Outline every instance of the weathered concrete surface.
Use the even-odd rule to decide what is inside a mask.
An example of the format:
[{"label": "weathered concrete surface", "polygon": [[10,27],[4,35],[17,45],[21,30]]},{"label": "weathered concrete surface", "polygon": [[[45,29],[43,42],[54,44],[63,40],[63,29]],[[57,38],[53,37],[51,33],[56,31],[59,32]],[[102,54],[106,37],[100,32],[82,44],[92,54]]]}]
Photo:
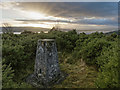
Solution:
[{"label": "weathered concrete surface", "polygon": [[61,74],[58,62],[58,56],[57,51],[56,44],[54,39],[40,39],[39,41],[38,39],[38,44],[37,48],[36,57],[34,71],[34,73],[27,78],[27,82],[35,86],[39,86],[38,87],[42,84],[43,85],[48,85],[52,82],[58,81],[60,80],[57,80],[61,78]]}]

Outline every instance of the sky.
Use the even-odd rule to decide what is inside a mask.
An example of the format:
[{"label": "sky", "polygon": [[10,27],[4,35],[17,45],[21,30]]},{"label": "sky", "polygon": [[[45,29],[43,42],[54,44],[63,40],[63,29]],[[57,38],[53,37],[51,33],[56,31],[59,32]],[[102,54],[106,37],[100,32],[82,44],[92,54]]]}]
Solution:
[{"label": "sky", "polygon": [[118,3],[116,2],[4,2],[0,3],[0,11],[2,11],[2,20],[0,20],[0,25],[2,25],[2,23],[8,23],[15,27],[36,27],[49,28],[56,27],[66,29],[88,30],[109,30],[107,31],[117,30],[118,26]]},{"label": "sky", "polygon": [[1,0],[2,2],[6,2],[10,1],[11,3],[11,1],[22,2],[34,2],[32,1],[37,2],[119,2],[120,0]]}]

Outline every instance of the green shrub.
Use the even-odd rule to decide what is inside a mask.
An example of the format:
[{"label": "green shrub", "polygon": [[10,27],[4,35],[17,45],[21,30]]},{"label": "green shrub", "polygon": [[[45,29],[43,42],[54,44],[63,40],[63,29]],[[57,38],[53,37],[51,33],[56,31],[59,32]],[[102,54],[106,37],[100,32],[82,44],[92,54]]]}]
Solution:
[{"label": "green shrub", "polygon": [[109,47],[110,46],[109,42],[108,42],[103,38],[99,39],[101,38],[97,38],[93,39],[91,42],[91,39],[89,43],[88,40],[90,39],[85,40],[83,44],[84,45],[80,45],[82,46],[79,52],[78,52],[80,56],[78,57],[80,57],[84,60],[85,60],[87,64],[96,64],[96,57],[100,56],[101,52],[104,47]]},{"label": "green shrub", "polygon": [[[19,87],[17,88],[24,87],[29,87],[29,85],[28,85],[22,81],[27,75],[33,72],[32,69],[33,71],[34,62],[36,53],[37,43],[38,39],[52,38],[56,39],[57,47],[60,56],[60,63],[74,64],[79,60],[83,59],[86,63],[90,65],[94,65],[98,66],[100,70],[99,73],[98,77],[96,81],[96,86],[99,87],[118,87],[118,79],[117,81],[118,76],[118,72],[117,72],[119,67],[118,66],[117,54],[118,50],[117,45],[118,40],[117,38],[118,36],[114,34],[110,35],[105,35],[102,33],[98,33],[98,32],[86,35],[85,33],[82,33],[78,35],[76,32],[76,30],[68,31],[70,32],[64,32],[55,30],[53,30],[48,33],[49,34],[44,33],[36,34],[30,33],[17,35],[13,34],[3,34],[2,41],[3,39],[3,46],[2,51],[3,57],[5,60],[4,65],[3,63],[4,71],[5,71],[9,70],[12,74],[10,74],[10,80],[11,84],[9,84],[7,84],[8,82],[4,79],[4,87]],[[13,72],[12,71],[11,67],[14,68],[14,75],[12,76]],[[4,78],[6,78],[8,73],[4,75]],[[15,86],[11,86],[12,83]],[[11,66],[8,65],[11,63]]]},{"label": "green shrub", "polygon": [[13,80],[14,76],[14,71],[9,63],[8,65],[6,64],[5,63],[6,60],[4,58],[2,61],[2,88],[31,88],[32,86],[24,82],[20,83],[22,82],[17,83],[19,82],[16,82]]},{"label": "green shrub", "polygon": [[118,56],[119,58],[118,53],[118,49],[120,52],[120,48],[119,50],[117,43],[113,43],[112,46],[112,48],[108,48],[104,51],[102,52],[101,57],[100,55],[97,59],[98,62],[96,62],[100,65],[100,69],[99,69],[100,71],[98,77],[96,81],[96,86],[102,88],[109,88],[107,87],[111,88],[115,87],[119,87],[120,85],[119,80],[120,82],[119,77],[119,70],[120,72],[119,67],[120,69],[119,65]]},{"label": "green shrub", "polygon": [[5,62],[4,58],[3,60],[2,64],[3,62],[2,66],[2,87],[5,88],[10,88],[17,87],[17,84],[13,82],[14,70],[12,70],[12,66],[11,68],[10,64],[8,65],[4,63]]}]

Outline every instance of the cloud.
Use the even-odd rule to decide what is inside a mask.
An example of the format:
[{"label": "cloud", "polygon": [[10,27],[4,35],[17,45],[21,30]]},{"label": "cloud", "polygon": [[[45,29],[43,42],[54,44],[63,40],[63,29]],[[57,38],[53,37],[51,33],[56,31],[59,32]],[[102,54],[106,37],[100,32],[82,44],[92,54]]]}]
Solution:
[{"label": "cloud", "polygon": [[14,2],[3,2],[1,3],[0,4],[0,9],[4,9],[4,10],[16,8],[19,4],[20,3]]},{"label": "cloud", "polygon": [[51,20],[47,19],[49,20],[43,20],[45,19],[41,20],[43,19],[37,20],[31,20],[21,19],[17,19],[14,21],[18,21],[31,22],[63,22],[70,23],[70,21],[64,20]]},{"label": "cloud", "polygon": [[[75,3],[71,2],[58,2],[60,3],[54,2],[38,2],[40,3],[32,2],[27,3],[23,2],[25,3],[19,3],[19,6],[22,10],[38,12],[43,13],[57,17],[61,17],[66,18],[70,20],[75,19],[76,21],[71,22],[71,23],[77,23],[85,24],[89,24],[104,25],[104,24],[107,25],[117,25],[118,5],[118,3],[114,2],[76,2],[78,3],[74,2]],[[53,20],[39,20],[37,21],[46,22],[56,22]],[[69,21],[61,20],[58,22],[65,22],[69,23]],[[84,19],[85,17],[88,18],[95,17],[95,19]],[[111,17],[112,19],[114,16],[116,21],[112,20],[111,21]],[[33,21],[35,22],[35,20],[30,20]],[[30,21],[29,19],[28,21]]]},{"label": "cloud", "polygon": [[92,16],[97,17],[112,17],[116,15],[117,15],[118,7],[118,3],[112,2],[98,2],[100,3],[96,2],[65,2],[67,3],[61,2],[58,3],[54,2],[41,2],[37,3],[39,2],[35,3],[37,2],[31,3],[33,2],[27,3],[23,2],[25,3],[20,3],[19,7],[20,6],[23,10],[30,10],[40,12],[46,13],[50,14],[54,16],[67,17],[65,18],[72,17],[81,18],[85,16],[88,17]]},{"label": "cloud", "polygon": [[94,25],[106,25],[117,26],[117,23],[119,23],[115,20],[109,18],[105,19],[107,18],[98,18],[92,17],[94,18],[89,18],[77,19],[73,21],[63,20],[52,20],[48,19],[46,20],[42,19],[38,20],[34,20],[22,19],[17,19],[14,21],[23,21],[25,23],[36,23],[49,22],[49,23],[52,22],[67,23],[72,24],[85,24],[89,25],[87,24]]},{"label": "cloud", "polygon": [[[34,0],[34,2],[119,2],[119,0],[83,0],[85,1],[81,0]],[[5,0],[1,2],[9,2],[7,1],[11,2],[10,1],[23,2],[33,2],[33,0]]]},{"label": "cloud", "polygon": [[[106,27],[111,26],[110,29],[112,26],[115,27],[117,26],[118,7],[118,3],[116,2],[57,2],[59,3],[55,2],[20,2],[16,3],[11,3],[12,5],[9,4],[7,8],[7,5],[3,7],[4,11],[4,18],[10,18],[14,20],[15,21],[22,22],[27,24],[32,23],[43,23],[48,22],[52,23],[53,22],[57,22],[55,18],[59,18],[58,22],[59,21],[61,23],[67,23],[73,27],[78,27],[82,28],[78,25],[83,25],[83,28],[86,25],[105,25]],[[42,14],[42,13],[53,17],[53,20],[52,18],[40,19],[38,18],[37,20],[28,16],[29,13],[26,12],[36,12]],[[59,19],[61,18],[63,18],[63,19]],[[63,26],[66,27],[68,26]],[[16,10],[13,10],[14,9]]]},{"label": "cloud", "polygon": [[99,18],[99,19],[94,18],[92,19],[87,19],[77,20],[76,23],[84,24],[88,24],[101,25],[106,25],[117,26],[117,23],[119,22],[115,21],[114,21],[110,19],[103,18]]}]

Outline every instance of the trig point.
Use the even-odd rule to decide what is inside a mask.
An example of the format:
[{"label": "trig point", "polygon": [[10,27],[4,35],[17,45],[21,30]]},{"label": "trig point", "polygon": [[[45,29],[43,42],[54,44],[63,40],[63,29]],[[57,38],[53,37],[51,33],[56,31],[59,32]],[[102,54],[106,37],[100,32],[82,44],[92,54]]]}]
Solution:
[{"label": "trig point", "polygon": [[60,76],[60,70],[58,62],[58,58],[56,44],[55,39],[40,39],[39,41],[38,39],[38,44],[37,48],[36,57],[34,71],[34,73],[27,78],[27,82],[35,86],[39,86],[39,84],[48,85],[49,83],[55,81],[53,80],[57,80],[55,79]]}]

